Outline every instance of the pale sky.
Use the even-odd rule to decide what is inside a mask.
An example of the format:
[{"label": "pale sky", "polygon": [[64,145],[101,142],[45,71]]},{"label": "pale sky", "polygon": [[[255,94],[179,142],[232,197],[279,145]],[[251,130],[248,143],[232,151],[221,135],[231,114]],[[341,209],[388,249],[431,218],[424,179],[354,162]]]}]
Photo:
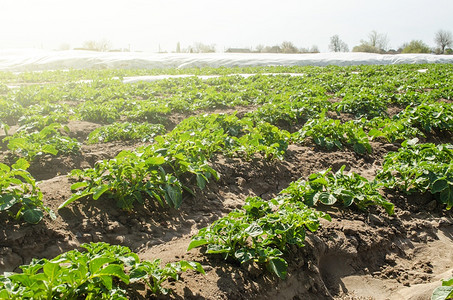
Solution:
[{"label": "pale sky", "polygon": [[209,0],[0,0],[0,48],[10,48],[31,47],[49,49],[57,49],[63,44],[69,44],[71,48],[81,47],[84,41],[105,39],[110,40],[114,48],[127,48],[130,44],[131,50],[150,51],[165,50],[170,52],[175,51],[177,42],[184,48],[196,42],[215,45],[219,53],[230,47],[254,48],[259,44],[272,46],[290,40],[295,46],[309,48],[316,44],[322,52],[327,52],[330,37],[336,33],[352,49],[373,30],[388,35],[390,48],[396,48],[414,39],[420,39],[432,47],[435,32],[441,29],[453,32],[453,0],[383,0],[379,1],[353,0],[272,0],[231,0],[227,1]]}]

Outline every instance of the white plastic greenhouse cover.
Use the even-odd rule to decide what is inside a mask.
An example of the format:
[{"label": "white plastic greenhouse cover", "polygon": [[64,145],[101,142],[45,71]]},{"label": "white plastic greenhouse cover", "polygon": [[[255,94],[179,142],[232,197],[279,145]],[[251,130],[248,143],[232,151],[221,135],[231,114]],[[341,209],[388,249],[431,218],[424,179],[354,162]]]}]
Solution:
[{"label": "white plastic greenhouse cover", "polygon": [[431,63],[453,63],[453,56],[446,55],[416,54],[385,55],[365,53],[334,53],[300,54],[213,53],[205,54],[169,54],[138,52],[116,52],[68,51],[48,51],[33,49],[22,49],[18,50],[0,50],[0,71],[30,71],[76,69],[92,69],[123,68],[132,69],[141,68],[145,69],[156,68],[181,68],[204,67],[240,67],[263,66],[303,66],[307,65],[318,66],[335,65],[339,66],[358,65],[377,65],[400,64]]}]

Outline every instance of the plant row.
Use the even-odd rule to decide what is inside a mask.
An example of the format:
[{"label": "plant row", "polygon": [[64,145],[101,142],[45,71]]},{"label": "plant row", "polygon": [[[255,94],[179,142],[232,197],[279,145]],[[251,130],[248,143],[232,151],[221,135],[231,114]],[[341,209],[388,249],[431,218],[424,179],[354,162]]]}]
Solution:
[{"label": "plant row", "polygon": [[173,263],[169,263],[162,267],[160,259],[152,261],[141,261],[138,256],[127,247],[118,245],[111,245],[104,243],[92,243],[80,245],[85,251],[72,250],[64,253],[52,259],[33,259],[30,264],[20,266],[22,273],[5,272],[0,278],[0,299],[7,299],[129,299],[132,295],[130,285],[136,283],[145,284],[154,295],[166,294],[171,291],[162,285],[169,279],[179,280],[181,273],[190,269],[205,274],[201,264],[194,262],[180,261]]}]

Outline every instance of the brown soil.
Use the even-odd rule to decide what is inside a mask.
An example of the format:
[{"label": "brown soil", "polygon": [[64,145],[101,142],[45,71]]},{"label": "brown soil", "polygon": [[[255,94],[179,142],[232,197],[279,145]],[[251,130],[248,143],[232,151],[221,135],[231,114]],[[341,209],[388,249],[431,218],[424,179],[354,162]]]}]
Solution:
[{"label": "brown soil", "polygon": [[[189,272],[182,275],[182,281],[167,283],[174,291],[170,298],[181,299],[428,299],[434,288],[440,285],[440,279],[449,277],[453,271],[453,217],[452,211],[446,211],[429,195],[400,195],[386,190],[382,193],[396,205],[395,216],[388,216],[381,208],[372,208],[365,212],[350,209],[320,207],[332,216],[332,222],[323,221],[320,230],[314,234],[308,234],[305,247],[300,249],[292,248],[286,256],[289,266],[288,279],[280,280],[254,265],[240,266],[215,256],[203,255],[199,248],[186,252],[191,236],[199,230],[234,209],[241,207],[248,196],[257,196],[270,199],[296,179],[329,168],[336,170],[346,164],[346,171],[354,171],[369,179],[374,177],[386,152],[398,149],[398,145],[373,143],[373,155],[362,156],[348,150],[329,152],[306,146],[291,145],[284,161],[267,161],[258,157],[248,160],[217,155],[210,162],[222,177],[217,181],[211,181],[203,191],[195,190],[195,196],[185,195],[182,207],[178,210],[163,208],[151,203],[130,213],[122,211],[109,199],[83,200],[59,211],[56,220],[44,219],[39,225],[18,224],[10,220],[0,225],[0,272],[18,270],[18,265],[29,263],[32,257],[50,258],[79,246],[83,243],[100,241],[128,246],[143,259],[161,258],[164,263],[182,259],[197,261],[205,265],[206,275]],[[44,195],[45,204],[55,211],[62,202],[70,197],[72,180],[64,175],[72,169],[89,167],[99,160],[113,157],[122,149],[133,149],[142,144],[126,143],[110,143],[101,145],[83,146],[81,155],[62,157],[42,157],[30,167],[30,173],[40,180],[39,185]],[[74,136],[82,141],[98,125],[86,122],[76,122],[69,125]],[[138,298],[150,298],[143,286],[138,286]]]}]

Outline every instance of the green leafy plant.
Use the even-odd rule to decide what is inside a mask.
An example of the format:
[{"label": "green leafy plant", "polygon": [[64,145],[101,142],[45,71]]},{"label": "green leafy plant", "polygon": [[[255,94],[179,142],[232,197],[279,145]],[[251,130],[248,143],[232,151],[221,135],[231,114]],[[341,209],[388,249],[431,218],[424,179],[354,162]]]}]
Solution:
[{"label": "green leafy plant", "polygon": [[323,113],[319,118],[308,121],[301,130],[294,134],[294,137],[297,141],[302,142],[309,137],[320,147],[330,150],[334,148],[342,149],[345,146],[353,147],[354,151],[360,154],[368,153],[372,153],[372,148],[369,142],[369,138],[367,134],[356,122],[350,121],[345,123],[341,123],[340,120],[327,119]]},{"label": "green leafy plant", "polygon": [[52,218],[56,218],[54,214],[48,207],[44,206],[42,199],[43,196],[34,179],[26,169],[29,167],[29,163],[24,159],[19,159],[10,167],[4,164],[0,163],[0,189],[1,193],[0,200],[0,211],[5,211],[11,216],[16,219],[24,219],[27,223],[35,224],[42,220],[43,216],[43,212],[47,212]]},{"label": "green leafy plant", "polygon": [[21,266],[22,273],[6,273],[0,277],[0,298],[7,299],[128,299],[126,287],[132,282],[144,281],[148,284],[152,282],[150,286],[153,293],[169,293],[161,285],[168,277],[179,280],[179,273],[192,269],[204,274],[204,271],[199,263],[181,261],[177,263],[168,264],[162,270],[159,259],[152,262],[140,261],[136,253],[131,252],[128,247],[116,245],[110,245],[106,243],[91,243],[80,245],[85,251],[72,250],[64,253],[50,260],[44,259],[33,259],[30,264]]},{"label": "green leafy plant", "polygon": [[180,280],[180,273],[185,272],[188,270],[194,270],[200,273],[205,274],[204,270],[200,264],[195,262],[181,261],[174,263],[167,263],[162,269],[160,258],[153,261],[143,261],[138,264],[132,269],[130,274],[131,278],[131,282],[143,280],[150,289],[152,293],[157,295],[160,294],[167,295],[171,290],[163,287],[161,284],[170,278],[176,281]]},{"label": "green leafy plant", "polygon": [[435,130],[442,131],[453,131],[453,108],[450,103],[437,102],[433,103],[423,103],[417,106],[409,106],[395,118],[402,119],[407,119],[410,124],[414,127],[419,129],[428,134]]},{"label": "green leafy plant", "polygon": [[442,285],[441,287],[437,287],[433,292],[432,297],[431,295],[431,300],[440,300],[453,299],[453,277],[446,280],[442,280]]},{"label": "green leafy plant", "polygon": [[204,162],[189,162],[187,157],[170,152],[168,149],[162,148],[155,150],[154,145],[150,145],[140,152],[122,151],[114,159],[98,162],[94,167],[84,171],[78,170],[72,170],[71,175],[83,180],[72,185],[70,189],[79,190],[61,205],[60,209],[83,197],[92,196],[95,201],[104,195],[116,200],[119,207],[126,210],[131,210],[136,202],[143,204],[147,197],[157,200],[163,207],[164,203],[178,209],[182,202],[182,189],[192,192],[178,178],[185,174],[195,174],[199,188],[204,188],[211,176],[218,178],[217,172],[211,168]]},{"label": "green leafy plant", "polygon": [[65,132],[69,132],[69,128],[58,123],[54,123],[45,127],[40,131],[29,133],[25,130],[20,131],[11,136],[4,138],[4,142],[8,142],[8,148],[17,156],[26,158],[28,161],[32,161],[37,156],[48,153],[56,156],[59,152],[67,154],[72,153],[77,153],[80,149],[80,144],[74,139],[62,134],[59,130],[61,127]]},{"label": "green leafy plant", "polygon": [[403,142],[401,148],[396,152],[390,152],[385,156],[382,171],[378,173],[377,178],[383,182],[386,187],[391,188],[395,188],[408,193],[415,192],[424,193],[428,191],[436,196],[442,204],[446,204],[447,211],[453,207],[453,146],[449,144],[434,145],[430,143],[426,144],[417,144],[418,139],[414,139]]},{"label": "green leafy plant", "polygon": [[385,200],[378,190],[379,186],[378,182],[374,181],[370,182],[365,178],[354,172],[344,174],[345,165],[343,166],[335,173],[330,169],[320,172],[312,174],[308,177],[308,181],[300,180],[291,183],[288,188],[282,190],[280,194],[291,199],[291,201],[301,201],[310,206],[314,206],[319,202],[325,205],[333,205],[339,201],[342,205],[346,207],[353,205],[362,210],[371,205],[375,205],[382,206],[389,215],[393,214],[394,208],[393,204]]},{"label": "green leafy plant", "polygon": [[87,144],[91,144],[124,140],[122,141],[131,140],[140,140],[144,142],[152,142],[155,136],[161,134],[165,132],[164,126],[160,124],[138,123],[133,123],[126,122],[122,123],[114,123],[110,125],[104,126],[96,129],[90,133],[87,139]]},{"label": "green leafy plant", "polygon": [[272,273],[282,279],[286,277],[288,264],[282,256],[287,249],[287,245],[296,245],[300,247],[304,246],[305,230],[316,231],[319,226],[319,218],[331,219],[327,214],[310,209],[302,203],[288,203],[281,199],[274,199],[268,202],[257,197],[248,199],[242,209],[233,211],[229,215],[218,220],[209,226],[202,229],[194,236],[187,250],[206,245],[206,254],[221,254],[226,258],[235,260],[241,263],[255,263],[263,265]]}]

